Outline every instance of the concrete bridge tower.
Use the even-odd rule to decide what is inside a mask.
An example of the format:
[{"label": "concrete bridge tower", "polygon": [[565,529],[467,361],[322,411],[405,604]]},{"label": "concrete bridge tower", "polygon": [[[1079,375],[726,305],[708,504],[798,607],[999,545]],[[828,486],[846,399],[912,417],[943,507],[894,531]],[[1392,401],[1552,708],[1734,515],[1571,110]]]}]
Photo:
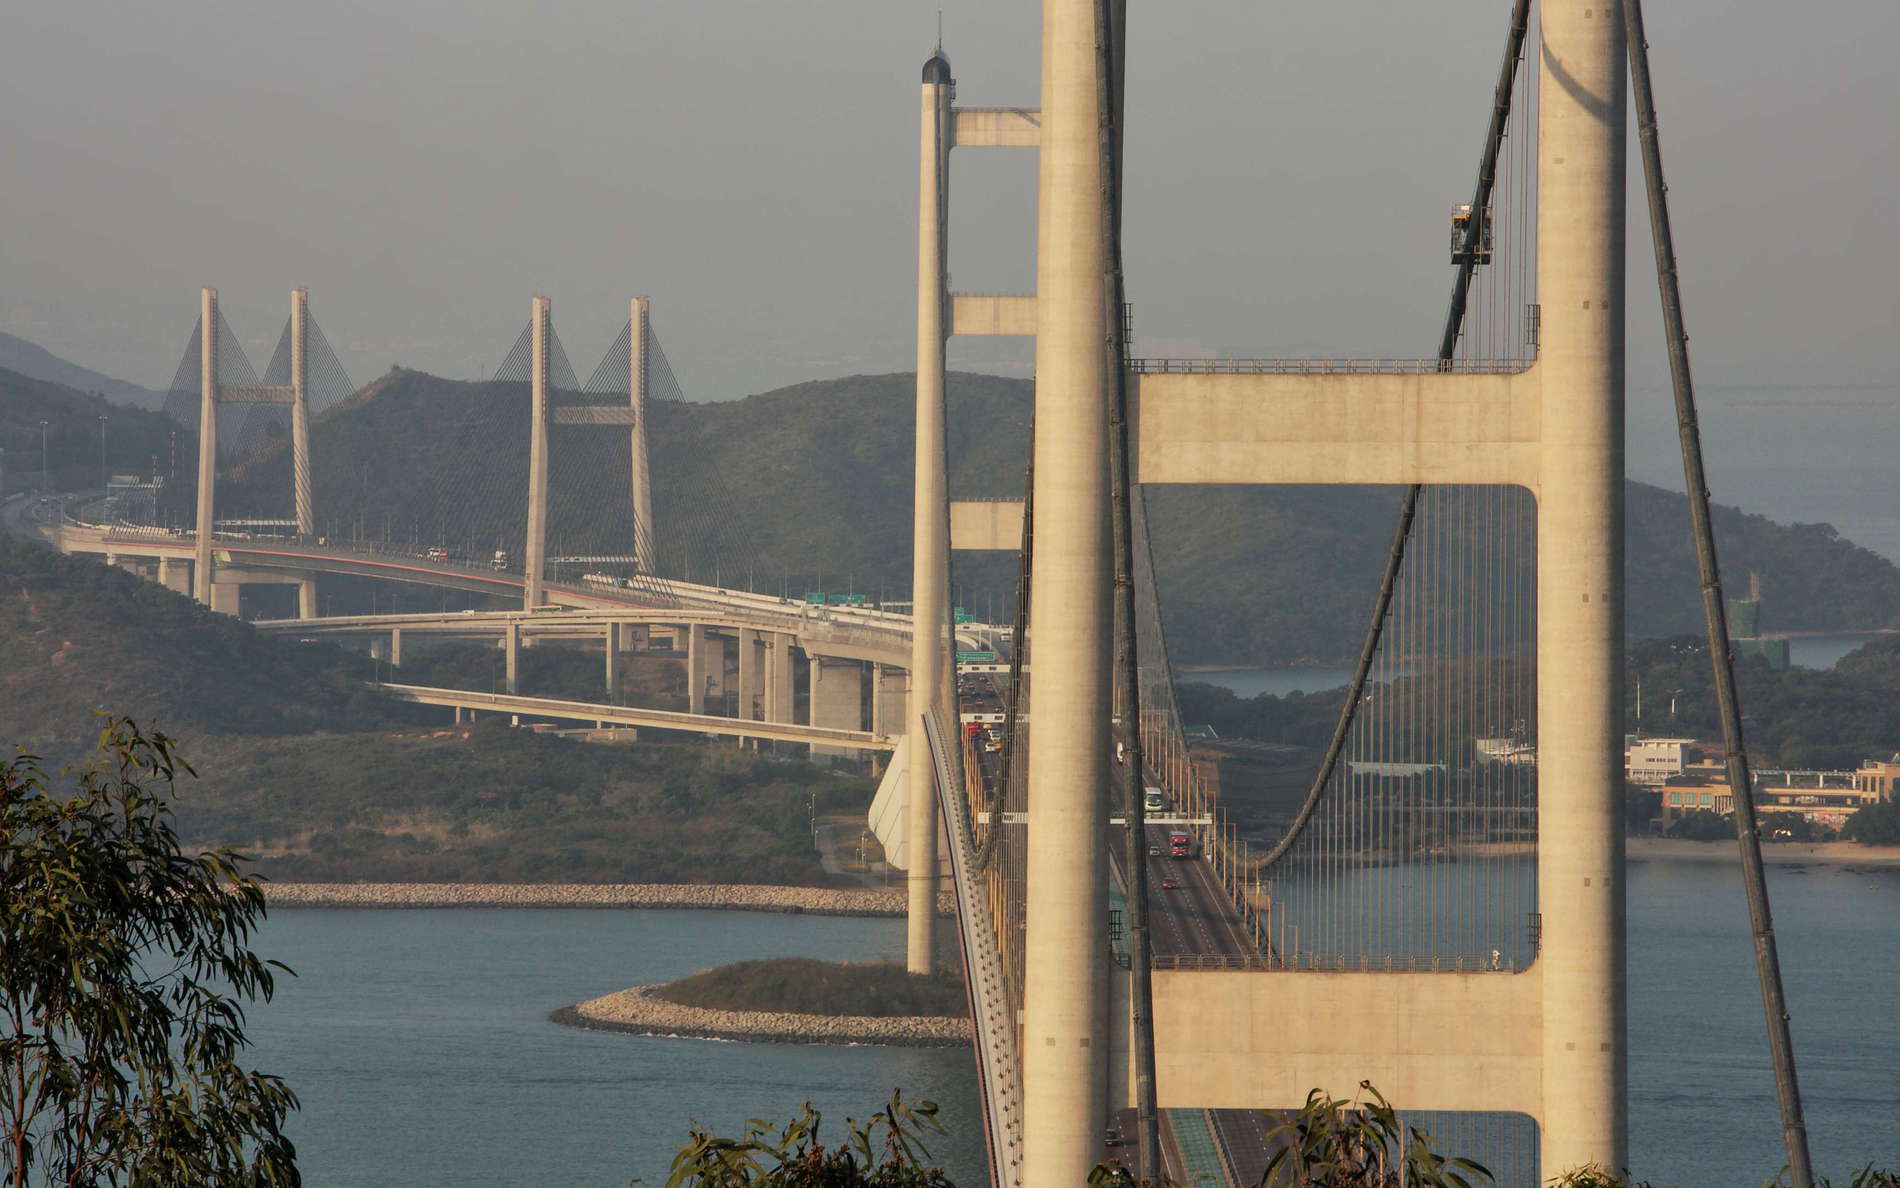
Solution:
[{"label": "concrete bridge tower", "polygon": [[[307,290],[300,288],[292,291],[290,319],[290,383],[292,399],[292,446],[294,515],[298,537],[308,540],[315,536],[310,449],[310,436],[307,382]],[[299,618],[309,619],[317,617],[315,578],[305,577],[298,581]]]},{"label": "concrete bridge tower", "polygon": [[[299,537],[308,538],[315,536],[310,454],[310,438],[307,381],[307,290],[292,290],[289,322],[290,372],[288,385],[226,386],[218,378],[223,347],[216,289],[206,288],[201,291],[199,467],[195,517],[193,596],[200,602],[236,612],[235,589],[228,583],[221,596],[216,588],[214,550],[218,440],[218,410],[229,404],[275,404],[290,407],[294,522]],[[300,618],[316,617],[315,580],[307,575],[297,579]]]},{"label": "concrete bridge tower", "polygon": [[1030,614],[1034,629],[1034,727],[1029,733],[1025,1006],[1021,1047],[1024,1106],[1024,1185],[1084,1184],[1096,1159],[1107,1108],[1107,998],[1106,841],[1111,664],[1108,437],[1109,294],[1105,276],[1108,178],[1103,150],[1102,6],[1098,0],[1044,0],[1038,234],[1034,473],[1036,532]]},{"label": "concrete bridge tower", "polygon": [[[1160,1105],[1290,1108],[1316,1085],[1346,1095],[1367,1076],[1402,1109],[1523,1112],[1539,1120],[1544,1179],[1593,1161],[1617,1169],[1627,1164],[1626,1027],[1621,742],[1626,48],[1618,0],[1544,0],[1541,19],[1537,227],[1541,351],[1532,366],[1478,372],[1143,374],[1138,472],[1141,483],[1511,484],[1537,497],[1538,952],[1523,972],[1338,971],[1170,972],[1154,979]],[[1026,1007],[1022,1030],[1026,1185],[1083,1183],[1096,1156],[1108,1046],[1104,880],[1110,662],[1107,439],[1112,327],[1105,271],[1105,201],[1120,200],[1103,158],[1104,44],[1120,45],[1100,26],[1113,0],[1044,0],[1036,405],[1035,718],[1029,753]],[[1256,1024],[1262,1017],[1302,1022],[1301,1043]]]},{"label": "concrete bridge tower", "polygon": [[200,383],[201,389],[193,575],[193,597],[202,604],[210,605],[212,600],[212,541],[214,529],[217,452],[217,412],[219,404],[218,359],[218,293],[208,286],[201,291],[200,330]]},{"label": "concrete bridge tower", "polygon": [[938,884],[936,774],[921,722],[932,709],[950,707],[949,570],[950,553],[945,400],[947,319],[946,263],[948,162],[954,88],[950,64],[940,49],[924,65],[922,76],[922,125],[920,161],[912,606],[913,624],[909,706],[909,837],[907,969],[922,973],[932,969],[936,920],[935,898]]},{"label": "concrete bridge tower", "polygon": [[629,395],[632,422],[630,447],[631,485],[630,493],[633,531],[633,552],[637,572],[646,576],[654,573],[654,529],[648,447],[648,411],[650,324],[650,298],[638,297],[630,300]]},{"label": "concrete bridge tower", "polygon": [[522,559],[524,608],[530,610],[542,603],[545,569],[549,474],[548,428],[549,424],[548,389],[550,370],[551,303],[547,297],[534,297],[531,306],[530,436],[528,508]]}]

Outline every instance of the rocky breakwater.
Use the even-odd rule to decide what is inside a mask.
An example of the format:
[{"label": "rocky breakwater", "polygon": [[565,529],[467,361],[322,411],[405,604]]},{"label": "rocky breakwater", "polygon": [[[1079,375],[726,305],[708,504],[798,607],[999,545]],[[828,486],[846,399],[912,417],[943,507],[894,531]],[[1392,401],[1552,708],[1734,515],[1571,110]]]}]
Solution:
[{"label": "rocky breakwater", "polygon": [[[740,884],[532,884],[410,883],[269,883],[264,890],[272,908],[591,908],[738,910],[854,916],[904,916],[906,892],[901,888],[826,888]],[[939,912],[953,912],[952,896],[939,896]]]},{"label": "rocky breakwater", "polygon": [[843,1016],[702,1008],[674,1003],[655,996],[656,986],[637,986],[552,1012],[554,1022],[593,1029],[632,1033],[759,1042],[818,1044],[867,1044],[932,1047],[965,1045],[972,1041],[972,1026],[967,1017],[917,1016]]}]

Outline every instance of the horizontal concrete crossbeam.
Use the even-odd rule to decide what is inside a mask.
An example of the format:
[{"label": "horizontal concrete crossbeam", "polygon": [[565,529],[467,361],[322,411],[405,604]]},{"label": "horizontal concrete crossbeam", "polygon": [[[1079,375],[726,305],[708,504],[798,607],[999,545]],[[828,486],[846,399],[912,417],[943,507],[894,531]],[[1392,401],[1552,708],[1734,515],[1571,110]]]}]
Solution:
[{"label": "horizontal concrete crossbeam", "polygon": [[954,550],[1015,550],[1021,547],[1024,505],[1021,501],[951,501],[950,506],[950,547]]},{"label": "horizontal concrete crossbeam", "polygon": [[637,424],[637,412],[630,406],[559,406],[552,411],[554,424],[565,425],[630,426]]},{"label": "horizontal concrete crossbeam", "polygon": [[249,385],[245,386],[222,386],[217,389],[217,399],[219,404],[276,404],[291,405],[295,403],[295,388],[288,386]]},{"label": "horizontal concrete crossbeam", "polygon": [[1298,1107],[1315,1086],[1340,1097],[1355,1097],[1363,1080],[1409,1110],[1518,1112],[1541,1116],[1542,972],[1535,967],[1523,973],[1237,971],[1207,972],[1157,970],[1153,975],[1158,1094],[1161,1108],[1288,1109]]},{"label": "horizontal concrete crossbeam", "polygon": [[1511,374],[1149,374],[1139,376],[1139,478],[1143,483],[1410,484],[1507,484],[1539,489],[1540,373],[1534,368]]},{"label": "horizontal concrete crossbeam", "polygon": [[1037,332],[1037,305],[1035,295],[987,294],[951,294],[951,334],[961,336],[1035,336]]},{"label": "horizontal concrete crossbeam", "polygon": [[952,121],[952,146],[957,147],[1039,147],[1041,140],[1041,114],[1038,108],[997,108],[959,108],[954,110]]}]

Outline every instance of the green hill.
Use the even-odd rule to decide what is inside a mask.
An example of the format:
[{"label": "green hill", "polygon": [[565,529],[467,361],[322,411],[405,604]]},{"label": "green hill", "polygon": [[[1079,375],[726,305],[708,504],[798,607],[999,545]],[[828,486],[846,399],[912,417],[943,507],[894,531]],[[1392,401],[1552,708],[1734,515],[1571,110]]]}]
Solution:
[{"label": "green hill", "polygon": [[[1774,671],[1759,657],[1744,657],[1736,667],[1748,748],[1758,767],[1851,769],[1867,758],[1886,758],[1900,748],[1900,635],[1884,635],[1848,654],[1832,669],[1791,668]],[[1719,741],[1721,731],[1705,637],[1698,634],[1636,640],[1627,653],[1624,730]],[[1219,736],[1305,746],[1314,770],[1340,711],[1343,689],[1239,697],[1227,688],[1189,681],[1177,689],[1183,718],[1212,726]],[[1646,717],[1638,719],[1638,686],[1649,690]],[[1463,694],[1459,682],[1440,683],[1453,703]]]},{"label": "green hill", "polygon": [[780,1012],[819,1015],[895,1017],[916,1016],[964,1016],[968,1010],[966,991],[958,978],[941,974],[913,974],[891,962],[849,963],[793,957],[746,961],[702,971],[652,989],[655,997],[684,1005],[723,1010]]},{"label": "green hill", "polygon": [[[663,571],[767,590],[844,589],[896,598],[908,596],[913,391],[909,375],[896,374],[810,382],[728,403],[655,406],[650,441]],[[1246,665],[1336,661],[1355,652],[1389,537],[1394,491],[1367,487],[1228,487],[1150,488],[1150,524],[1171,646],[1178,663]],[[416,372],[394,372],[319,418],[312,434],[317,506],[326,530],[469,549],[519,548],[527,467],[525,389],[451,382]],[[1739,588],[1750,570],[1760,572],[1771,630],[1828,631],[1900,625],[1900,568],[1817,525],[1785,525],[1723,507],[1715,517],[1728,576]],[[951,490],[958,497],[1018,497],[1026,463],[1031,390],[1025,381],[959,373],[950,376]],[[1629,630],[1639,637],[1694,631],[1700,620],[1683,497],[1658,488],[1630,484],[1628,532]],[[625,439],[618,433],[557,428],[551,442],[553,485],[550,537],[558,551],[624,551],[629,529],[621,492],[602,475],[624,473]],[[1014,554],[963,554],[956,558],[957,597],[979,613],[1007,613],[1015,581]],[[267,451],[226,488],[253,507],[288,498],[288,463],[280,451]]]},{"label": "green hill", "polygon": [[105,460],[108,473],[148,475],[170,471],[173,430],[178,430],[178,472],[189,485],[195,462],[195,432],[187,432],[159,412],[118,404],[98,394],[0,367],[0,450],[4,450],[5,491],[16,491],[37,486],[42,457],[41,421],[46,421],[46,464],[52,473],[54,489],[97,488],[100,484],[101,416],[105,416]]},{"label": "green hill", "polygon": [[62,753],[64,747],[96,734],[95,709],[133,716],[143,725],[176,734],[276,735],[377,725],[391,721],[360,691],[355,679],[367,675],[367,664],[333,647],[286,644],[226,615],[215,614],[190,599],[116,568],[0,535],[0,702],[0,740]]},{"label": "green hill", "polygon": [[[179,780],[178,821],[188,842],[236,844],[262,856],[264,872],[278,878],[387,881],[731,881],[741,869],[746,881],[821,884],[827,881],[809,837],[810,813],[863,813],[871,797],[871,780],[724,745],[644,741],[605,747],[506,727],[497,716],[470,728],[445,729],[440,713],[391,707],[360,686],[369,662],[330,646],[285,641],[113,567],[0,536],[0,753],[31,749],[55,768],[86,753],[100,726],[95,710],[122,714],[172,735],[199,776]],[[554,689],[598,671],[598,660],[546,647],[524,675]],[[453,650],[417,658],[426,676],[451,679],[477,661]],[[631,666],[650,683],[666,660]]]}]

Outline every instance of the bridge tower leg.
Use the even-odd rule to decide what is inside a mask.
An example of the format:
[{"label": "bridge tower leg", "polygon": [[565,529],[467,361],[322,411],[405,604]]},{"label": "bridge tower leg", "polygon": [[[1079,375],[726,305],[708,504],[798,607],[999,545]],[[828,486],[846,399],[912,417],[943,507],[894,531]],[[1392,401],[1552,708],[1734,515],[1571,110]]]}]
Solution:
[{"label": "bridge tower leg", "polygon": [[630,490],[633,532],[633,553],[637,573],[649,575],[654,572],[654,526],[652,516],[650,474],[648,458],[647,417],[649,367],[650,298],[640,297],[630,301],[630,404],[632,409]]},{"label": "bridge tower leg", "polygon": [[549,470],[548,447],[548,389],[550,358],[551,303],[546,297],[535,297],[532,302],[531,325],[531,406],[528,510],[524,546],[524,608],[531,610],[542,603],[546,546]]},{"label": "bridge tower leg", "polygon": [[1038,240],[1034,502],[1038,533],[1033,575],[1035,725],[1029,736],[1027,862],[1035,875],[1027,894],[1023,1060],[1025,1185],[1083,1184],[1096,1160],[1106,1107],[1107,1011],[1105,834],[1110,674],[1109,534],[1107,358],[1111,332],[1105,271],[1107,178],[1102,148],[1102,37],[1097,0],[1044,0]]},{"label": "bridge tower leg", "polygon": [[198,451],[198,466],[193,573],[193,598],[209,606],[212,600],[212,552],[217,454],[218,364],[218,298],[216,289],[204,288],[201,292],[200,334],[201,356],[201,400]]},{"label": "bridge tower leg", "polygon": [[913,543],[913,621],[909,716],[910,735],[908,788],[907,969],[922,974],[933,969],[938,885],[936,771],[922,732],[922,718],[934,708],[949,707],[945,632],[948,620],[949,516],[947,490],[945,372],[947,285],[947,171],[954,85],[948,61],[938,51],[923,68],[920,161]]},{"label": "bridge tower leg", "polygon": [[1542,1035],[1543,1120],[1542,1161],[1545,1178],[1593,1160],[1615,1169],[1626,1165],[1625,900],[1619,744],[1622,729],[1624,287],[1626,47],[1619,5],[1586,0],[1552,0],[1543,7],[1539,148],[1539,300],[1545,313],[1539,356],[1543,373],[1541,489],[1538,504],[1538,593],[1539,895],[1544,996]]},{"label": "bridge tower leg", "polygon": [[[309,414],[307,396],[307,355],[306,346],[307,290],[300,288],[292,291],[290,319],[290,385],[292,389],[292,441],[294,512],[298,536],[307,540],[315,535],[309,443]],[[306,619],[317,617],[316,583],[314,577],[306,576],[298,582],[298,617]]]}]

